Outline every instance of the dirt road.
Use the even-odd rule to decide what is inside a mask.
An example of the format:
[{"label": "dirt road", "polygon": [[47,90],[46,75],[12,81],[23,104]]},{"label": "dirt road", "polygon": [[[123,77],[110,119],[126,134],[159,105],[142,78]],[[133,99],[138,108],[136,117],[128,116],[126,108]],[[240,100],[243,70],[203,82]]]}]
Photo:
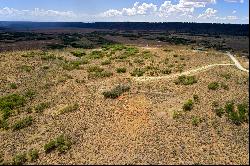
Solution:
[{"label": "dirt road", "polygon": [[250,71],[242,67],[238,60],[229,52],[226,53],[226,55],[235,63],[233,64],[229,63],[227,64],[213,64],[204,66],[194,69],[179,73],[175,74],[168,75],[166,76],[150,77],[135,77],[134,80],[137,81],[143,82],[144,81],[148,81],[164,79],[170,79],[175,78],[182,75],[188,75],[198,73],[204,71],[205,71],[214,67],[219,66],[235,66],[239,69],[246,72],[248,72]]}]

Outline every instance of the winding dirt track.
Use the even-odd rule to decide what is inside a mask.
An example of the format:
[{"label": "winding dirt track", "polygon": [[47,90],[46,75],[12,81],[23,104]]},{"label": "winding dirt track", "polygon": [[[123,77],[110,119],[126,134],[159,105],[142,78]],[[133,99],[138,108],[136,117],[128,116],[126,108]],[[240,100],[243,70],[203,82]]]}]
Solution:
[{"label": "winding dirt track", "polygon": [[238,60],[229,52],[227,52],[227,54],[232,60],[235,64],[236,67],[241,70],[247,72],[248,72],[250,71],[242,67]]},{"label": "winding dirt track", "polygon": [[151,77],[135,77],[134,80],[137,81],[141,82],[146,81],[151,81],[165,79],[170,79],[175,78],[182,75],[188,75],[197,73],[208,70],[209,69],[213,68],[217,66],[235,66],[239,69],[246,72],[248,72],[250,71],[242,67],[238,60],[229,52],[228,51],[226,55],[235,63],[221,64],[213,64],[204,66],[194,69],[179,73],[165,76]]}]

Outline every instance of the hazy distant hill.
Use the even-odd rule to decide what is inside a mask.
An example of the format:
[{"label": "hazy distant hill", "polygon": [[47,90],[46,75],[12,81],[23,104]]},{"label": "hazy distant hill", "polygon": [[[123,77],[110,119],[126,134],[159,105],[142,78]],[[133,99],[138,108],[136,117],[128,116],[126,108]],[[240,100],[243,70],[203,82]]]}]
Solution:
[{"label": "hazy distant hill", "polygon": [[5,28],[23,30],[39,29],[54,28],[86,28],[103,29],[107,29],[130,30],[159,30],[174,31],[180,33],[191,33],[195,34],[202,33],[217,35],[216,34],[232,35],[249,36],[249,24],[223,24],[201,23],[182,23],[178,22],[164,23],[159,23],[137,22],[99,22],[93,23],[71,22],[14,22],[2,21],[0,23],[0,27]]}]

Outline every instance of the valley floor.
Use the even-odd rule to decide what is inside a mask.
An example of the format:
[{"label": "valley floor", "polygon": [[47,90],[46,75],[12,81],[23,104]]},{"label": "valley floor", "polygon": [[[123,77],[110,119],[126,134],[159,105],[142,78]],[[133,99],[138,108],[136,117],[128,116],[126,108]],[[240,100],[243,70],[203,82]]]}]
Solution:
[{"label": "valley floor", "polygon": [[[249,113],[249,76],[247,72],[238,69],[230,58],[224,53],[212,50],[197,52],[186,46],[172,46],[147,49],[142,47],[133,46],[113,45],[113,46],[92,50],[68,49],[43,52],[39,50],[6,52],[0,54],[0,114],[2,118],[0,122],[0,157],[3,163],[50,164],[249,164]],[[230,64],[214,66],[203,71],[187,73],[201,67],[214,64]],[[33,159],[29,153],[30,149],[37,150],[37,157]],[[65,136],[65,140],[50,143],[61,135]],[[121,91],[115,89],[118,85],[126,87]],[[239,63],[247,63],[248,59],[241,58]],[[15,94],[20,97],[13,98],[10,94]],[[31,116],[32,122],[24,119]],[[158,78],[172,78],[170,79],[156,79]],[[183,73],[187,76],[182,77]]]}]

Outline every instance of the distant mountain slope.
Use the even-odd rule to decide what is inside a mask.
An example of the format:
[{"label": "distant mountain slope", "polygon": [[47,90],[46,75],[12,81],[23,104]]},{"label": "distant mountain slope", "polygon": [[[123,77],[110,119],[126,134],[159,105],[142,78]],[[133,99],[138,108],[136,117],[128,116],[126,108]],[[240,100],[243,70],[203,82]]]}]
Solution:
[{"label": "distant mountain slope", "polygon": [[159,23],[137,22],[97,22],[93,23],[71,22],[16,22],[0,21],[0,28],[7,28],[17,30],[28,30],[35,29],[58,28],[84,28],[103,29],[107,29],[130,30],[161,30],[172,31],[180,33],[207,34],[215,35],[220,34],[226,35],[249,36],[249,24],[223,24],[201,23],[183,23],[179,22]]}]

